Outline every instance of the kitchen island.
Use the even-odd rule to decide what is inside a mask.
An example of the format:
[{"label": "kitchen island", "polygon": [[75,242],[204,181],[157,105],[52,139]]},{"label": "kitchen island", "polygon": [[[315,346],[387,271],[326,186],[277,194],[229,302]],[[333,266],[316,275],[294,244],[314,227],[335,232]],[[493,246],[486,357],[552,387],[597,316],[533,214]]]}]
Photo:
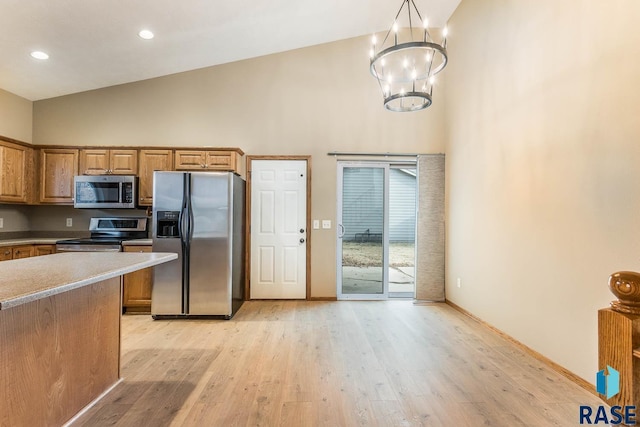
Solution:
[{"label": "kitchen island", "polygon": [[65,253],[1,262],[0,267],[0,397],[0,425],[62,425],[84,408],[105,394],[120,381],[120,353],[121,275],[176,259],[178,255],[170,253],[103,253]]}]

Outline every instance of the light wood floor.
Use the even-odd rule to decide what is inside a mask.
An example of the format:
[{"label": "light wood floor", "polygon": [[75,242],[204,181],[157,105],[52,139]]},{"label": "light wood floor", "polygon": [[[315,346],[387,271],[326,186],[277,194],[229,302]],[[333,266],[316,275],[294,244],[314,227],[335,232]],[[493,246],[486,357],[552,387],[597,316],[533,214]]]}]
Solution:
[{"label": "light wood floor", "polygon": [[154,321],[148,316],[124,316],[122,334],[122,383],[77,422],[76,426],[337,426],[376,425],[381,426],[572,426],[578,423],[579,405],[602,405],[598,398],[563,377],[486,328],[444,304],[414,304],[410,301],[351,302],[260,301],[246,303],[232,320],[190,320]]}]

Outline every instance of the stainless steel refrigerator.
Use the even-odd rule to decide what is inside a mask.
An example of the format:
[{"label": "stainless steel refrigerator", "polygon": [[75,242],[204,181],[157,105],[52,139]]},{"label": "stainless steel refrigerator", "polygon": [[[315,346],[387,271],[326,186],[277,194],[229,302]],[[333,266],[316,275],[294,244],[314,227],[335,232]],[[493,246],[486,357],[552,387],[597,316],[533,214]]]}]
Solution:
[{"label": "stainless steel refrigerator", "polygon": [[244,293],[244,262],[245,182],[241,177],[229,172],[158,172],[154,173],[153,200],[153,251],[178,253],[178,259],[155,267],[151,310],[153,319],[198,316],[223,316],[229,320],[242,304]]}]

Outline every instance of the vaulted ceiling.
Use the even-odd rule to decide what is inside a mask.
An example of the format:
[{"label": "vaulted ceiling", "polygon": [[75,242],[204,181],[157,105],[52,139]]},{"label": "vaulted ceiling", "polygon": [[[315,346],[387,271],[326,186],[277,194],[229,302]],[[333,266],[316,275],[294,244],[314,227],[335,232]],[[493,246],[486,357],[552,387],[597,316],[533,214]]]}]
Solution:
[{"label": "vaulted ceiling", "polygon": [[[37,100],[156,77],[349,38],[387,30],[401,5],[402,0],[250,0],[245,2],[214,0],[0,0],[0,88],[30,100]],[[461,0],[415,0],[418,9],[428,17],[432,27],[443,27]],[[145,40],[137,35],[142,28],[154,31],[155,39]],[[33,51],[45,51],[49,56],[48,60],[36,60],[29,55]]]}]

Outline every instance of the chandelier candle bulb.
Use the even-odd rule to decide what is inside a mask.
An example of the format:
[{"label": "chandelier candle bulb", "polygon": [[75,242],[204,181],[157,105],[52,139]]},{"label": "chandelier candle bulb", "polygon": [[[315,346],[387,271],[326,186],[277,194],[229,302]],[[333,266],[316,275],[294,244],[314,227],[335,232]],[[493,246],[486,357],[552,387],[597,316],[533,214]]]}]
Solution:
[{"label": "chandelier candle bulb", "polygon": [[427,40],[428,30],[428,20],[429,19],[425,18],[423,23],[424,31],[424,42],[428,41]]}]

